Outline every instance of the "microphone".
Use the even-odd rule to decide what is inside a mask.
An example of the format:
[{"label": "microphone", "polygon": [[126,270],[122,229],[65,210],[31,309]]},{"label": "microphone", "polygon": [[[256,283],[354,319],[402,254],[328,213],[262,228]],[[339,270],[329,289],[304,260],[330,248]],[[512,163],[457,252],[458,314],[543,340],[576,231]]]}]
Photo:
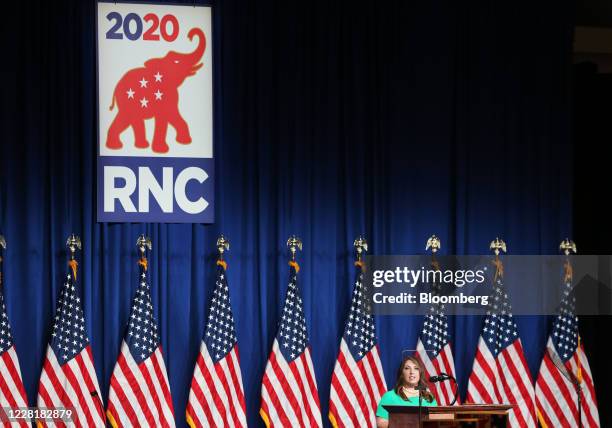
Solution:
[{"label": "microphone", "polygon": [[442,372],[442,373],[439,374],[435,376],[431,376],[428,380],[432,383],[440,382],[448,380],[452,380],[454,382],[455,386],[455,390],[454,397],[451,403],[449,404],[452,406],[454,405],[458,397],[458,385],[455,378],[452,376]]},{"label": "microphone", "polygon": [[451,378],[452,377],[445,373],[440,373],[439,375],[435,376],[431,376],[429,379],[430,383],[431,381],[432,383],[445,381],[451,379]]}]

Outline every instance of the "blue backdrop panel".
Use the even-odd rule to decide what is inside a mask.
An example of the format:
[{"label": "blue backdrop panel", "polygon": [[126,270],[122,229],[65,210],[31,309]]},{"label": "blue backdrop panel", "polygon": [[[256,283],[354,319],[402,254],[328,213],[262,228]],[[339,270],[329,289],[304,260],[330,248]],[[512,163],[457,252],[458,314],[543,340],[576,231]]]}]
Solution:
[{"label": "blue backdrop panel", "polygon": [[[153,298],[167,364],[177,420],[183,424],[188,391],[214,281],[215,238],[222,232],[231,240],[228,275],[240,349],[249,420],[257,427],[261,380],[287,286],[287,236],[295,233],[304,241],[299,278],[325,421],[330,381],[352,289],[353,238],[364,232],[374,254],[423,253],[426,239],[434,232],[442,239],[443,253],[484,253],[495,236],[504,237],[512,254],[555,253],[559,240],[571,234],[571,148],[569,142],[569,55],[571,48],[570,6],[550,1],[501,3],[440,1],[383,3],[242,1],[230,0],[214,4],[216,221],[215,225],[99,224],[95,222],[95,153],[96,147],[94,1],[28,2],[6,13],[2,46],[5,57],[1,111],[3,138],[0,148],[0,227],[10,245],[5,260],[7,305],[30,403],[35,405],[38,381],[58,292],[66,267],[65,238],[73,231],[81,236],[85,247],[80,256],[80,290],[104,401],[137,284],[135,240],[140,232],[152,236],[150,267]],[[422,320],[411,317],[378,317],[377,324],[387,383],[391,384],[402,349],[414,349]],[[474,317],[452,320],[452,339],[461,391],[465,393],[482,320]],[[535,377],[547,335],[546,319],[522,318],[518,323],[530,367]]]}]

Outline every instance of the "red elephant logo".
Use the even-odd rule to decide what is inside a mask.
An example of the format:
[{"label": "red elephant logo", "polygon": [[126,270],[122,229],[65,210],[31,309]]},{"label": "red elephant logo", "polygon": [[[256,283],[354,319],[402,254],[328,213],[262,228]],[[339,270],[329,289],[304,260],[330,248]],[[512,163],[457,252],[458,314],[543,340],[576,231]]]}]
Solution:
[{"label": "red elephant logo", "polygon": [[206,46],[206,39],[202,29],[194,28],[189,31],[188,36],[191,41],[195,35],[199,38],[198,45],[192,53],[178,53],[170,50],[164,57],[150,59],[145,62],[144,66],[127,71],[121,78],[114,89],[110,111],[117,103],[118,111],[108,130],[106,142],[106,147],[113,149],[120,149],[123,145],[120,139],[120,134],[131,126],[134,132],[136,148],[149,148],[149,143],[146,138],[145,119],[155,118],[155,126],[152,147],[154,153],[167,153],[169,149],[166,140],[168,124],[176,129],[176,142],[189,145],[192,141],[188,125],[178,110],[178,104],[179,98],[178,89],[187,77],[194,75],[203,65],[200,61],[203,56]]}]

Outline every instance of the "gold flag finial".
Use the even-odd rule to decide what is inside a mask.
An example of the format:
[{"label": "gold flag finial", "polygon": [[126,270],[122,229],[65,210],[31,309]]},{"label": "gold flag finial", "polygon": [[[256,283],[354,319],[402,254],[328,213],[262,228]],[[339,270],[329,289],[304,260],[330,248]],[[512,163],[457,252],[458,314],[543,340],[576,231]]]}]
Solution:
[{"label": "gold flag finial", "polygon": [[577,253],[577,249],[576,244],[572,241],[567,238],[561,242],[559,248],[560,251],[564,252],[565,255],[568,256],[572,253]]},{"label": "gold flag finial", "polygon": [[496,256],[500,256],[499,255],[502,250],[505,254],[507,251],[506,243],[498,237],[496,237],[496,239],[490,243],[490,249],[494,252]]},{"label": "gold flag finial", "polygon": [[576,253],[577,251],[576,244],[572,241],[567,238],[561,242],[559,248],[560,252],[562,250],[566,257],[564,264],[564,283],[571,283],[573,279],[573,267],[570,260],[569,255],[572,253]]},{"label": "gold flag finial", "polygon": [[496,268],[496,271],[494,277],[494,282],[496,282],[499,278],[503,277],[504,271],[503,264],[499,257],[500,251],[507,252],[506,243],[497,236],[496,239],[490,243],[490,248],[495,254],[495,259],[493,262]]},{"label": "gold flag finial", "polygon": [[366,239],[361,235],[359,235],[354,241],[354,245],[357,255],[357,262],[361,262],[363,253],[368,251],[368,244]]},{"label": "gold flag finial", "polygon": [[229,251],[230,248],[230,244],[228,239],[222,234],[217,240],[216,245],[219,252],[219,257],[221,261],[223,259],[223,255],[225,251]]},{"label": "gold flag finial", "polygon": [[230,245],[229,241],[222,233],[217,240],[216,245],[219,253],[219,257],[215,264],[222,267],[225,270],[227,270],[227,263],[224,259],[224,252],[229,251]]},{"label": "gold flag finial", "polygon": [[73,233],[67,238],[66,245],[70,252],[70,260],[74,260],[75,258],[75,254],[77,250],[81,250],[82,248],[80,237]]},{"label": "gold flag finial", "polygon": [[426,250],[432,249],[431,250],[434,255],[441,247],[441,242],[439,238],[434,234],[427,241],[426,246]]},{"label": "gold flag finial", "polygon": [[75,282],[77,280],[77,276],[78,264],[75,257],[76,251],[82,249],[80,237],[73,233],[67,238],[66,245],[70,252],[70,259],[68,263],[69,266],[72,271]]},{"label": "gold flag finial", "polygon": [[291,260],[295,262],[295,257],[297,249],[302,250],[302,240],[294,235],[292,235],[287,241],[287,246],[289,249],[291,253]]},{"label": "gold flag finial", "polygon": [[426,251],[431,249],[432,255],[432,260],[431,264],[432,266],[435,270],[439,270],[440,268],[439,262],[437,261],[435,256],[436,252],[440,250],[441,246],[441,242],[439,238],[434,234],[427,240],[426,247]]},{"label": "gold flag finial", "polygon": [[138,237],[136,245],[141,254],[141,258],[145,258],[145,253],[147,249],[150,251],[152,250],[152,244],[151,239],[143,234],[142,234]]}]

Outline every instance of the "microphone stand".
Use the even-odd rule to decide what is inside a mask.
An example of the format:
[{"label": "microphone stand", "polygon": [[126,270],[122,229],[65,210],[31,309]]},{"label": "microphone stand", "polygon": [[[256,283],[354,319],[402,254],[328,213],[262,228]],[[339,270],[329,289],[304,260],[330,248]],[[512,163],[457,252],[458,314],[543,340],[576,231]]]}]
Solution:
[{"label": "microphone stand", "polygon": [[416,385],[415,388],[418,392],[419,396],[418,399],[418,427],[421,428],[422,426],[422,391],[427,389],[425,388],[427,387],[420,385]]},{"label": "microphone stand", "polygon": [[577,395],[578,415],[578,428],[582,428],[581,414],[582,412],[582,400],[581,393],[582,387],[577,379],[574,379],[574,385]]},{"label": "microphone stand", "polygon": [[418,410],[418,424],[419,428],[423,427],[422,426],[422,392],[419,388]]},{"label": "microphone stand", "polygon": [[581,395],[582,387],[580,382],[572,372],[568,370],[559,357],[554,351],[548,349],[547,351],[550,358],[553,363],[565,378],[569,380],[573,385],[575,389],[577,395],[578,417],[578,428],[582,428],[581,413],[582,415],[582,397]]}]

